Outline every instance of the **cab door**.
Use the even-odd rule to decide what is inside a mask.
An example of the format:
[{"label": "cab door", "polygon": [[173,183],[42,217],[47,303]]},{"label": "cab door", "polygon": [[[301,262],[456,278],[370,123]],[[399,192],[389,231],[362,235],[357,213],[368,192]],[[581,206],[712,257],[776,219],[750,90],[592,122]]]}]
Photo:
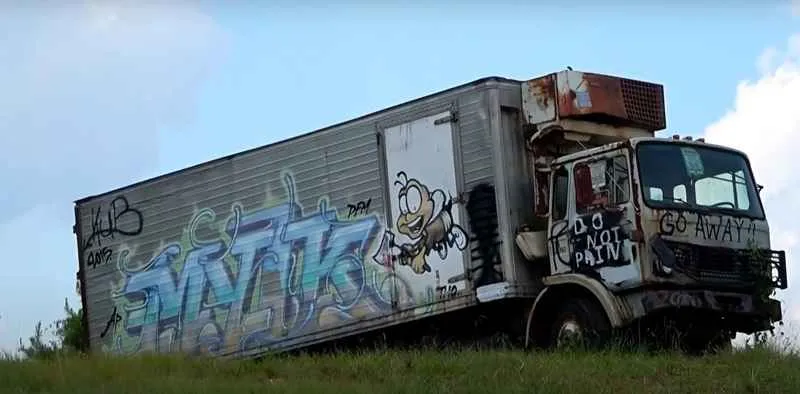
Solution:
[{"label": "cab door", "polygon": [[625,150],[621,149],[575,161],[553,172],[553,201],[551,215],[551,241],[551,253],[557,273],[576,272],[599,278],[610,288],[627,288],[641,283],[641,272],[635,243],[631,241],[631,235],[637,230],[634,209],[631,197],[630,164]]},{"label": "cab door", "polygon": [[633,203],[631,197],[630,164],[625,150],[616,150],[599,156],[595,156],[576,162],[573,168],[575,193],[571,237],[571,244],[573,252],[573,271],[591,274],[597,273],[609,288],[624,288],[634,286],[641,282],[641,272],[635,245],[631,240],[631,235],[637,230]]}]

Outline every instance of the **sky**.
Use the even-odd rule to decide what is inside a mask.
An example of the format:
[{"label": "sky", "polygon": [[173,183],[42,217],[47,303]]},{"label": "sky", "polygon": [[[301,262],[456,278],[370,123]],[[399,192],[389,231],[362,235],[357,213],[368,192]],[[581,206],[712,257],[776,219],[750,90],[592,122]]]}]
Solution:
[{"label": "sky", "polygon": [[46,324],[62,317],[65,297],[75,308],[81,304],[75,290],[77,263],[76,241],[72,232],[74,200],[208,160],[303,133],[489,75],[526,79],[571,67],[577,70],[612,74],[665,84],[669,128],[658,135],[691,135],[744,150],[749,155],[764,197],[774,248],[788,251],[790,289],[780,293],[788,324],[800,324],[800,293],[795,258],[800,258],[800,225],[793,202],[800,199],[800,173],[791,170],[800,126],[800,2],[651,2],[645,6],[622,1],[561,5],[556,2],[466,2],[456,8],[452,3],[310,2],[301,7],[285,2],[91,1],[53,2],[0,1],[0,228],[0,247],[7,255],[0,280],[0,349],[12,350],[32,333],[37,320]]}]

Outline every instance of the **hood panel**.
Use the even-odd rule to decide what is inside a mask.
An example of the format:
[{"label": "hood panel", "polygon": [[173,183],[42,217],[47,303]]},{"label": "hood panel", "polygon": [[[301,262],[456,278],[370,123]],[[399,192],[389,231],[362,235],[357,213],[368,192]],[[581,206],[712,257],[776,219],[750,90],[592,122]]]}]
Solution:
[{"label": "hood panel", "polygon": [[718,285],[728,287],[749,287],[755,283],[759,261],[749,250],[754,249],[769,249],[769,229],[766,221],[747,218],[673,210],[643,210],[642,221],[648,246],[644,251],[643,272],[647,282],[665,282],[684,285]]},{"label": "hood panel", "polygon": [[770,245],[769,238],[769,228],[766,221],[747,218],[715,214],[704,214],[692,212],[672,210],[653,210],[643,218],[643,223],[648,230],[649,234],[658,234],[665,240],[699,245],[703,246],[722,247],[737,249],[746,249],[750,247],[755,247],[768,249]]}]

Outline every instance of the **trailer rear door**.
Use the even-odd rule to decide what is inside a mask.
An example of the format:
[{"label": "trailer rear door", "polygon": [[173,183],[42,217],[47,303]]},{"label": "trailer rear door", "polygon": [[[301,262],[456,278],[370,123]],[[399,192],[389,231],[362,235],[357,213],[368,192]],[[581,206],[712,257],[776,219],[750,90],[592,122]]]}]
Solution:
[{"label": "trailer rear door", "polygon": [[[417,305],[427,297],[432,302],[454,297],[468,287],[465,271],[465,252],[468,242],[467,230],[462,223],[461,207],[456,202],[459,192],[457,184],[452,115],[447,111],[388,128],[383,131],[387,178],[389,182],[387,222],[387,232],[384,244],[393,259],[397,276],[409,287],[417,300]],[[407,305],[397,305],[401,310]]]}]

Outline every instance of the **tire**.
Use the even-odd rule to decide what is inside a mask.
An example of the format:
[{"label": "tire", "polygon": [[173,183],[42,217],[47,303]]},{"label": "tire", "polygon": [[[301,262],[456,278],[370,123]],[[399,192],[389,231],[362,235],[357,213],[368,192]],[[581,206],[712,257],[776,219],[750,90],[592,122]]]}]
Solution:
[{"label": "tire", "polygon": [[612,328],[605,312],[597,302],[583,298],[572,298],[566,300],[557,310],[550,328],[547,342],[550,348],[554,349],[578,346],[586,348],[595,348],[604,346],[609,337]]}]

